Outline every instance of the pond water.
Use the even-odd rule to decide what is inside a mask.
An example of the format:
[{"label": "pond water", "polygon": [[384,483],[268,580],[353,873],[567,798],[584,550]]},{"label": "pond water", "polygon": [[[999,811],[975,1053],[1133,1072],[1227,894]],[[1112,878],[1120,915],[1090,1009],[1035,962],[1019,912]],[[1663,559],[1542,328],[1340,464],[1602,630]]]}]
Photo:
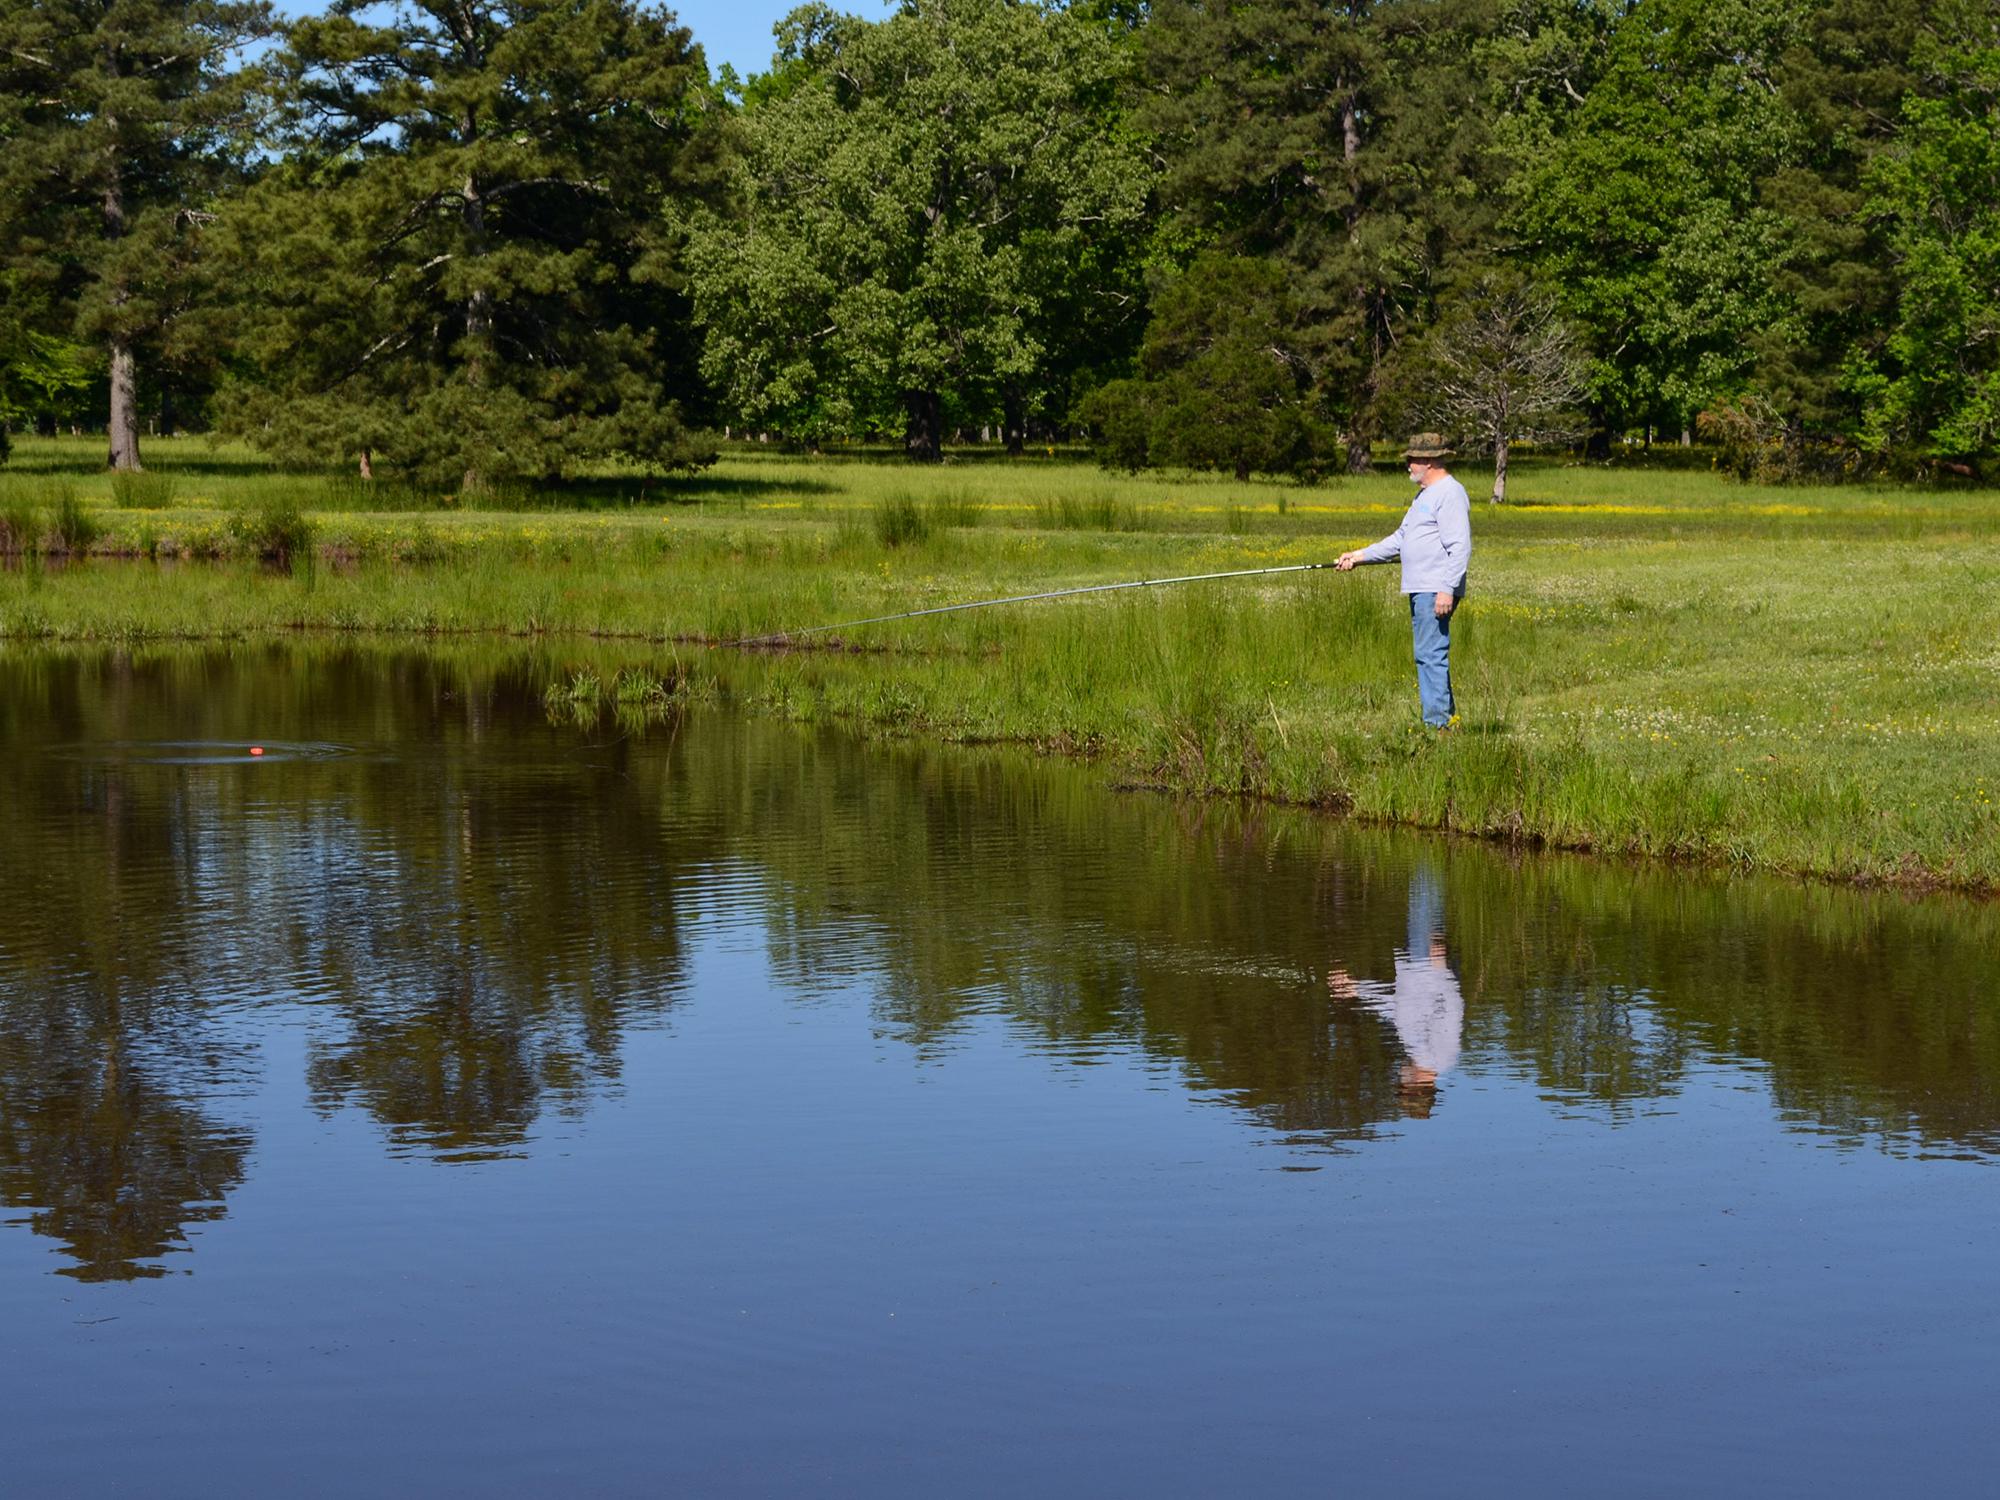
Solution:
[{"label": "pond water", "polygon": [[1005,754],[887,746],[703,708],[645,729],[550,720],[539,689],[563,663],[528,653],[355,646],[0,657],[0,1199],[0,1429],[15,1493],[539,1492],[899,1494],[1542,1491],[1841,1493],[1984,1488],[2000,1333],[2000,922],[1993,907],[1535,857],[1259,809],[1108,793],[1102,773]]}]

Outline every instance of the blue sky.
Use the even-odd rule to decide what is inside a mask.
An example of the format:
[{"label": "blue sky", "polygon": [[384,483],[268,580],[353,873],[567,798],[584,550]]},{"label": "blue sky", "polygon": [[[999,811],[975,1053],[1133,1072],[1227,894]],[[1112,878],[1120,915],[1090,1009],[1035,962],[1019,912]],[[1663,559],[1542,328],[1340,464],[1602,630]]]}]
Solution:
[{"label": "blue sky", "polygon": [[[683,0],[677,4],[668,1],[704,48],[712,71],[718,71],[724,62],[732,63],[742,76],[767,70],[773,47],[772,26],[797,5],[798,0]],[[851,0],[835,7],[871,15],[877,9],[864,0]]]},{"label": "blue sky", "polygon": [[[724,62],[731,63],[743,77],[767,69],[773,48],[772,27],[801,0],[675,0],[666,2],[692,31],[706,52],[711,70],[718,71]],[[835,8],[878,20],[887,8],[887,0],[833,0]],[[276,0],[276,9],[283,15],[307,14],[319,8],[312,0]]]}]

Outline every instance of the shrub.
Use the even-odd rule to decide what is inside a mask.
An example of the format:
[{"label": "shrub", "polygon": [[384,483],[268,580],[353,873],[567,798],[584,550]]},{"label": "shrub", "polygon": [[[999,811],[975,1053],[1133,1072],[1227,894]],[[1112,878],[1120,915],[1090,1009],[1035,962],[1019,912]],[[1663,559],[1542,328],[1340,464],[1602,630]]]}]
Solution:
[{"label": "shrub", "polygon": [[1722,405],[1698,414],[1695,433],[1706,443],[1714,445],[1716,466],[1738,478],[1761,483],[1828,482],[1867,477],[1881,471],[1887,464],[1881,455],[1868,455],[1841,439],[1808,435],[1795,424],[1786,421],[1769,402],[1753,396],[1735,404]]},{"label": "shrub", "polygon": [[1157,300],[1141,348],[1139,377],[1112,382],[1089,395],[1079,409],[1106,466],[1130,469],[1164,465],[1231,472],[1241,481],[1255,471],[1311,475],[1336,445],[1336,435],[1310,413],[1310,365],[1296,332],[1302,315],[1295,295],[1280,268],[1255,258],[1207,255],[1167,287]]},{"label": "shrub", "polygon": [[268,497],[237,512],[229,522],[230,533],[245,549],[264,560],[287,566],[297,559],[310,560],[314,536],[314,525],[293,497]]}]

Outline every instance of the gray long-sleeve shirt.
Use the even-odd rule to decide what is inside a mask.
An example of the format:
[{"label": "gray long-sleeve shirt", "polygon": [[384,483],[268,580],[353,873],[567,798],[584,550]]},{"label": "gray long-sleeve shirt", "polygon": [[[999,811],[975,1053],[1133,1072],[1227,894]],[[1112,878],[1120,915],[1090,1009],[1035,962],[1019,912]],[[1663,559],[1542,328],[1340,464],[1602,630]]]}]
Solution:
[{"label": "gray long-sleeve shirt", "polygon": [[1359,552],[1359,560],[1369,564],[1402,558],[1402,593],[1456,592],[1466,579],[1472,547],[1469,498],[1463,485],[1448,475],[1418,492],[1397,531]]}]

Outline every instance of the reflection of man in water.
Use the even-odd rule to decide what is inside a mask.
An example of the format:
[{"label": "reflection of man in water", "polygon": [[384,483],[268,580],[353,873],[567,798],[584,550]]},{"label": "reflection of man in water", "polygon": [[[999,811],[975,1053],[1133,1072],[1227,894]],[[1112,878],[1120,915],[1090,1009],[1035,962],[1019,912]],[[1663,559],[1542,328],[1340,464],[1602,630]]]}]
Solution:
[{"label": "reflection of man in water", "polygon": [[1421,871],[1410,882],[1408,947],[1396,950],[1394,983],[1356,980],[1338,965],[1328,973],[1328,990],[1338,998],[1357,1002],[1393,1024],[1406,1056],[1399,1070],[1398,1093],[1405,1115],[1427,1118],[1435,1102],[1438,1077],[1458,1062],[1464,1019],[1464,1003],[1458,980],[1448,963],[1442,928],[1442,903],[1433,878]]}]

